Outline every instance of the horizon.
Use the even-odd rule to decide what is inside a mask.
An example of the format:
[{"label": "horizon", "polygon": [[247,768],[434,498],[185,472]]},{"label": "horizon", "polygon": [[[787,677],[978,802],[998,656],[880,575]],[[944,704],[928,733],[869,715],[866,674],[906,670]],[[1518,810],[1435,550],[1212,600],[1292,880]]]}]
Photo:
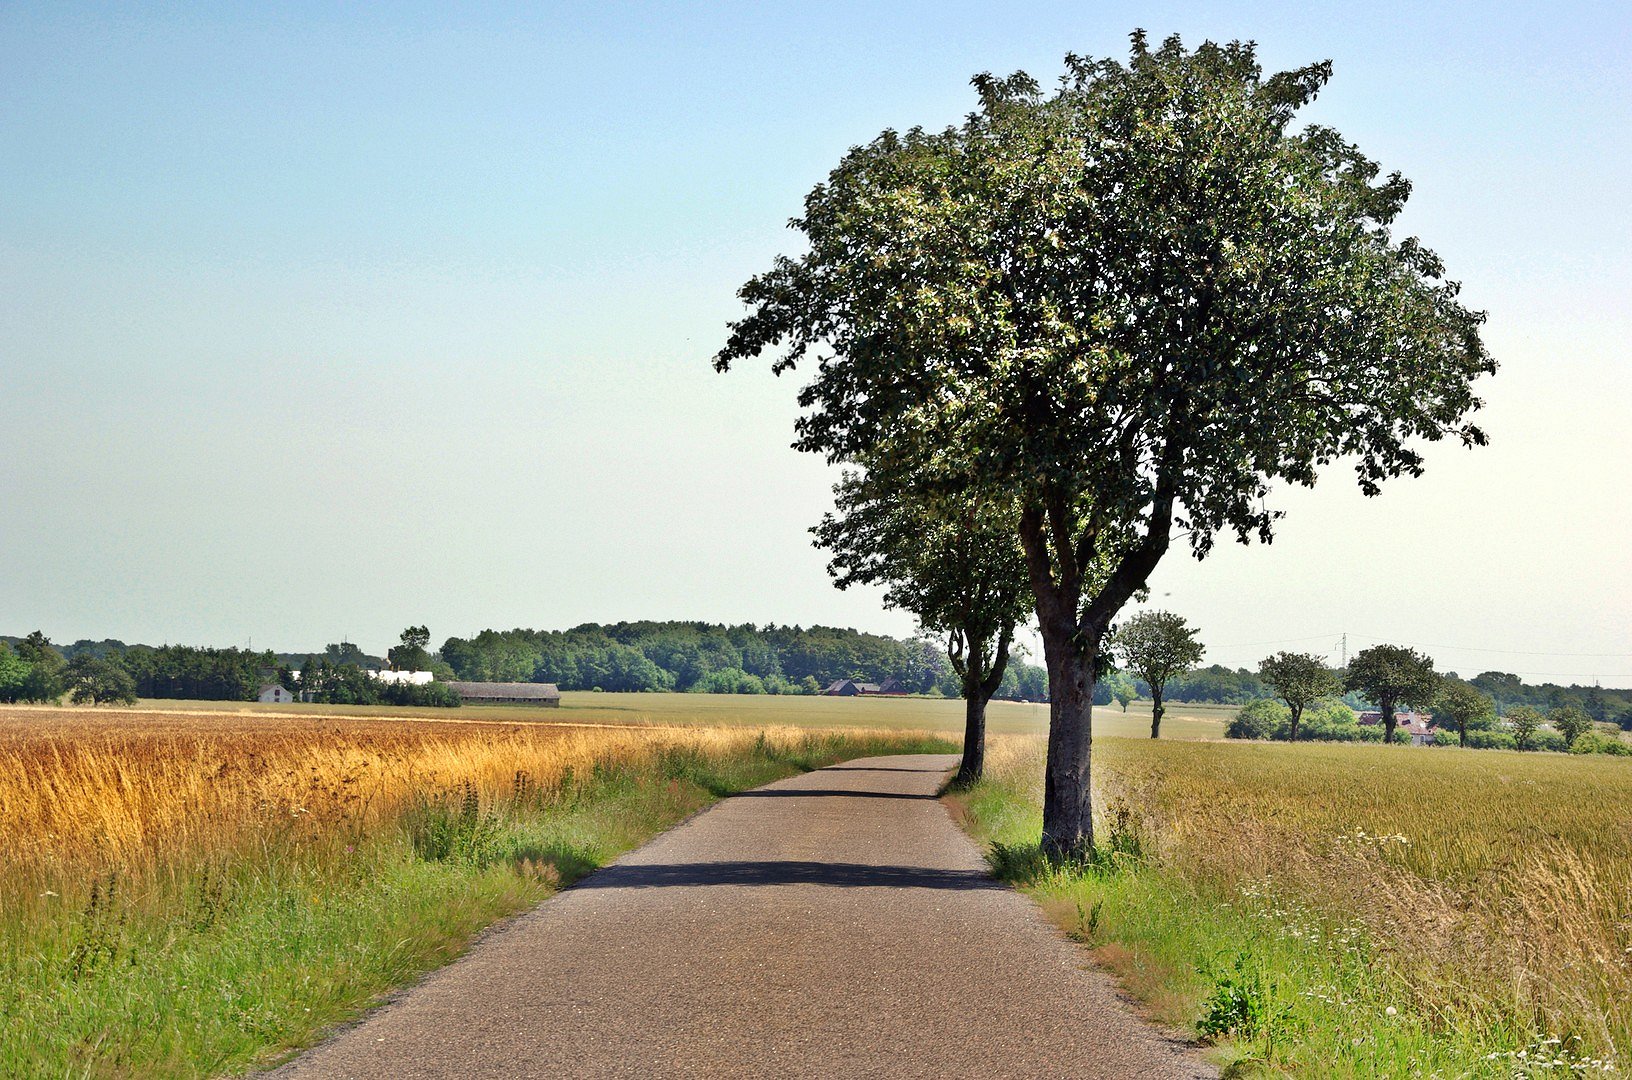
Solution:
[{"label": "horizon", "polygon": [[1272,546],[1221,543],[1204,563],[1173,550],[1152,576],[1150,602],[1198,625],[1211,662],[1246,668],[1280,647],[1332,653],[1347,626],[1351,651],[1381,641],[1423,648],[1443,671],[1512,671],[1528,681],[1632,686],[1631,368],[1632,294],[1632,83],[1622,62],[1632,17],[1606,4],[1464,17],[1401,4],[1357,14],[1339,5],[1151,6],[1030,4],[993,23],[979,7],[607,11],[573,4],[525,14],[494,6],[456,15],[237,8],[149,15],[17,5],[0,14],[0,342],[8,361],[0,409],[1,611],[9,632],[40,628],[55,640],[360,642],[372,654],[407,624],[430,625],[436,642],[481,628],[668,619],[837,626],[904,638],[914,626],[870,589],[834,590],[806,531],[829,506],[834,470],[789,449],[800,373],[778,381],[760,364],[719,376],[708,369],[744,281],[796,242],[784,224],[845,150],[889,127],[954,124],[974,103],[970,75],[1022,68],[1049,83],[1067,51],[1123,57],[1128,31],[1256,40],[1269,70],[1331,57],[1335,78],[1303,120],[1326,122],[1415,185],[1398,233],[1420,235],[1489,318],[1485,340],[1503,369],[1478,384],[1490,447],[1430,446],[1422,479],[1393,481],[1367,501],[1338,462],[1315,490],[1276,493],[1285,515]]}]

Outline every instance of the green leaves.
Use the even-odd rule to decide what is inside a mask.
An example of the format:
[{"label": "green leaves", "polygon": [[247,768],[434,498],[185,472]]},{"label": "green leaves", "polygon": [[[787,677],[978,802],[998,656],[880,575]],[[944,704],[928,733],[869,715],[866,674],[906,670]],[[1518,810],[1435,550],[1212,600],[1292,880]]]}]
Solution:
[{"label": "green leaves", "polygon": [[1440,678],[1434,671],[1431,658],[1403,646],[1379,645],[1358,652],[1350,663],[1345,683],[1347,689],[1360,692],[1374,702],[1386,713],[1391,713],[1394,707],[1400,705],[1416,708],[1426,708],[1433,703],[1440,689]]},{"label": "green leaves", "polygon": [[1121,660],[1124,667],[1137,675],[1158,692],[1171,677],[1193,669],[1203,657],[1205,649],[1196,638],[1199,630],[1188,626],[1182,616],[1166,611],[1151,611],[1136,615],[1115,631],[1110,647]]}]

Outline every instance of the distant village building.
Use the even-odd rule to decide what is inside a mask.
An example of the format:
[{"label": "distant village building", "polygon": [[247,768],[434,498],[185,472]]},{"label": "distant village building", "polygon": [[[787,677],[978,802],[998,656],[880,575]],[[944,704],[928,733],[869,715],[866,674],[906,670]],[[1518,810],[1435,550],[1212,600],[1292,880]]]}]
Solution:
[{"label": "distant village building", "polygon": [[[1432,714],[1413,711],[1402,711],[1395,714],[1397,729],[1408,735],[1412,745],[1430,745],[1434,743],[1437,731],[1434,725]],[[1381,711],[1368,711],[1359,714],[1358,723],[1365,726],[1374,726],[1383,724]]]},{"label": "distant village building", "polygon": [[827,696],[863,696],[898,695],[906,693],[898,679],[890,678],[881,683],[860,682],[849,679],[835,680],[820,692]]},{"label": "distant village building", "polygon": [[560,692],[555,684],[524,682],[473,682],[451,681],[444,684],[457,692],[464,703],[522,703],[548,707],[560,707]]},{"label": "distant village building", "polygon": [[297,696],[280,684],[270,683],[261,686],[257,694],[257,701],[264,703],[290,703],[297,700]]}]

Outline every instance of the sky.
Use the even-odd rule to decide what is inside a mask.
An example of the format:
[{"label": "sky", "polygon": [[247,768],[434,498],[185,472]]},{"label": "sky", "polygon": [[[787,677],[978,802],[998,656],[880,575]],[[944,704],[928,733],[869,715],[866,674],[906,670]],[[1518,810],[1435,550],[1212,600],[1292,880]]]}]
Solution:
[{"label": "sky", "polygon": [[1276,493],[1286,517],[1272,546],[1221,545],[1202,563],[1175,550],[1154,575],[1150,601],[1199,625],[1211,661],[1248,666],[1279,647],[1337,654],[1383,641],[1423,646],[1444,669],[1632,686],[1632,96],[1632,16],[1623,4],[825,4],[227,5],[0,4],[0,633],[307,650],[345,638],[380,653],[406,624],[428,624],[435,642],[490,626],[551,628],[642,617],[839,625],[905,636],[914,624],[869,590],[835,591],[806,531],[830,504],[828,467],[789,448],[799,380],[750,363],[722,376],[710,369],[743,282],[799,242],[785,224],[847,148],[890,128],[954,124],[973,106],[970,75],[1023,69],[1049,82],[1066,52],[1123,57],[1128,31],[1257,41],[1267,68],[1332,59],[1336,78],[1304,118],[1332,125],[1415,186],[1400,227],[1441,253],[1470,306],[1489,311],[1486,340],[1502,371],[1481,383],[1489,448],[1432,447],[1426,475],[1365,499],[1340,467],[1313,489]]}]

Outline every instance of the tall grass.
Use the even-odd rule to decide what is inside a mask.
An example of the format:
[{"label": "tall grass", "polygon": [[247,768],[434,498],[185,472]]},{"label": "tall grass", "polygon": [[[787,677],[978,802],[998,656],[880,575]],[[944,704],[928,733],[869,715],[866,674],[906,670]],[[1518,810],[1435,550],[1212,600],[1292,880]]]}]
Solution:
[{"label": "tall grass", "polygon": [[942,741],[907,733],[623,729],[153,714],[126,728],[101,712],[0,711],[0,1076],[204,1076],[247,1069],[285,1048],[303,1045],[389,989],[457,954],[478,929],[534,902],[722,795],[847,757],[950,747]]},{"label": "tall grass", "polygon": [[1096,744],[1100,805],[1125,816],[1119,828],[1138,837],[1115,846],[1134,853],[1066,871],[1044,867],[1030,854],[1040,826],[1042,747],[1036,739],[996,739],[989,753],[990,778],[962,803],[969,827],[992,843],[998,868],[1029,883],[1065,927],[1093,945],[1162,1018],[1227,1042],[1246,1067],[1311,1075],[1523,1075],[1590,1071],[1625,1059],[1632,1032],[1632,770],[1617,759],[1349,745],[1186,744],[1112,739]]}]

